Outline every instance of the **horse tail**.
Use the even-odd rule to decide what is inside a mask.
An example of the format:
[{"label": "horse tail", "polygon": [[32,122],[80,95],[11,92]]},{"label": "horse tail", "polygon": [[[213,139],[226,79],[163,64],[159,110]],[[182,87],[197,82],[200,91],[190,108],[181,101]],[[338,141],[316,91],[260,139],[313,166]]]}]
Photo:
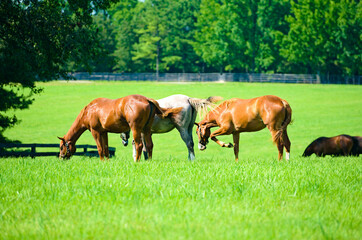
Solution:
[{"label": "horse tail", "polygon": [[284,129],[286,129],[288,125],[292,122],[292,110],[288,102],[284,100],[282,100],[283,105],[286,112],[286,115],[281,127]]},{"label": "horse tail", "polygon": [[283,143],[283,135],[286,134],[287,128],[287,127],[292,121],[292,110],[288,102],[282,99],[283,108],[285,112],[285,116],[283,121],[280,127],[277,131],[277,132],[273,137],[273,142],[276,143],[280,142]]},{"label": "horse tail", "polygon": [[207,108],[210,107],[214,107],[216,103],[222,100],[223,98],[219,96],[210,96],[209,98],[205,99],[193,98],[189,98],[188,101],[191,106],[198,112],[202,115],[205,115],[207,112]]},{"label": "horse tail", "polygon": [[182,107],[176,108],[164,108],[160,107],[158,102],[156,100],[149,98],[147,98],[148,102],[154,106],[156,114],[162,118],[172,117],[177,114],[183,109]]}]

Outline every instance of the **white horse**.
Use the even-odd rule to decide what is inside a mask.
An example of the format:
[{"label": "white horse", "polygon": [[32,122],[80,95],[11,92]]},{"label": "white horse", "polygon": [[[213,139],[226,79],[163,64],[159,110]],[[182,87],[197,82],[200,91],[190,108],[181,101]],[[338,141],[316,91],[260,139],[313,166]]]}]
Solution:
[{"label": "white horse", "polygon": [[[162,108],[178,108],[182,107],[182,109],[179,113],[172,116],[172,118],[166,118],[162,119],[156,115],[155,115],[151,131],[152,134],[166,133],[176,128],[179,132],[182,139],[185,143],[187,147],[188,151],[188,159],[192,161],[195,159],[194,146],[192,135],[192,130],[197,116],[197,112],[203,112],[207,111],[207,108],[211,106],[218,101],[222,100],[222,97],[210,97],[206,99],[191,98],[185,95],[177,94],[162,99],[156,100]],[[122,142],[125,147],[128,144],[129,132],[124,132],[126,133],[121,133]],[[143,150],[145,159],[148,159],[148,156],[145,147]],[[133,151],[135,152],[135,148]]]}]

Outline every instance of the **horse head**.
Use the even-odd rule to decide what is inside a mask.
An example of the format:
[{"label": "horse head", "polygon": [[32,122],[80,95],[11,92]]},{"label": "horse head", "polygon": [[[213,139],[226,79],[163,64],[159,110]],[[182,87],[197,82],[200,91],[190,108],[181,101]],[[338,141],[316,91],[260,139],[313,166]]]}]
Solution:
[{"label": "horse head", "polygon": [[70,141],[67,141],[63,138],[59,137],[57,138],[61,140],[60,144],[60,148],[59,159],[68,159],[75,153],[76,149],[75,145],[74,143]]},{"label": "horse head", "polygon": [[196,127],[197,125],[196,132],[197,136],[198,134],[199,141],[198,146],[199,150],[205,150],[207,145],[209,141],[208,140],[210,136],[211,132],[209,126],[205,123],[195,123]]},{"label": "horse head", "polygon": [[120,136],[122,140],[122,144],[125,146],[129,145],[128,144],[128,140],[130,137],[130,131],[126,131],[128,132],[122,132],[120,135]]}]

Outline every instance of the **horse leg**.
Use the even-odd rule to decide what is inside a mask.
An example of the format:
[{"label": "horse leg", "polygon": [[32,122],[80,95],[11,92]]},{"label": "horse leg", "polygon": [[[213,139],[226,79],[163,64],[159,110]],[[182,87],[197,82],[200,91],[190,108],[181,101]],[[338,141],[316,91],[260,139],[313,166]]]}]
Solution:
[{"label": "horse leg", "polygon": [[283,147],[284,147],[282,143],[280,141],[277,143],[278,153],[278,159],[280,162],[283,158]]},{"label": "horse leg", "polygon": [[197,117],[197,111],[195,111],[191,106],[191,113],[192,111],[191,117],[188,128],[189,144],[187,145],[189,153],[189,155],[188,157],[190,161],[193,161],[195,158],[194,145],[193,136],[192,138],[192,133],[195,121]]},{"label": "horse leg", "polygon": [[273,128],[269,126],[268,127],[268,128],[271,133],[273,142],[276,144],[278,151],[278,159],[279,161],[282,160],[283,156],[283,147],[284,147],[282,142],[281,137],[279,132]]},{"label": "horse leg", "polygon": [[282,140],[284,133],[282,130],[276,130],[276,127],[272,127],[275,125],[273,124],[271,124],[267,126],[269,130],[271,133],[273,142],[276,144],[278,151],[278,159],[280,162],[283,158],[283,147],[284,149],[283,138]]},{"label": "horse leg", "polygon": [[216,142],[216,143],[222,147],[232,148],[233,146],[233,144],[229,143],[227,144],[217,139],[216,136],[225,135],[226,135],[230,134],[229,129],[231,128],[227,127],[224,127],[224,126],[211,133],[210,137],[211,139],[212,140]]},{"label": "horse leg", "polygon": [[184,141],[187,147],[188,151],[188,158],[191,162],[192,161],[195,159],[194,147],[194,143],[192,137],[192,132],[190,132],[184,128],[177,128],[183,141]]},{"label": "horse leg", "polygon": [[133,139],[132,141],[133,155],[134,160],[136,157],[136,149],[135,142]]},{"label": "horse leg", "polygon": [[145,160],[148,160],[149,157],[147,151],[146,144],[144,139],[144,135],[143,134],[141,135],[142,137],[143,148],[142,149]]},{"label": "horse leg", "polygon": [[103,150],[103,146],[101,138],[101,134],[98,132],[92,129],[91,132],[94,139],[96,143],[98,152],[100,157],[100,160],[104,160]]},{"label": "horse leg", "polygon": [[234,133],[233,133],[234,149],[235,161],[238,162],[239,147],[239,143],[240,133],[238,132]]},{"label": "horse leg", "polygon": [[108,161],[109,157],[109,153],[108,138],[108,133],[106,132],[104,133],[102,133],[101,136],[101,140],[103,147],[103,156],[105,156]]},{"label": "horse leg", "polygon": [[137,163],[140,159],[143,146],[141,137],[141,133],[138,129],[132,128],[134,143],[134,149],[135,151],[133,155],[135,163],[136,161]]},{"label": "horse leg", "polygon": [[152,159],[153,147],[153,143],[151,133],[152,132],[148,131],[144,133],[143,132],[142,136],[144,143],[144,148],[146,148],[146,151],[144,151],[144,155],[146,160],[150,160]]},{"label": "horse leg", "polygon": [[291,143],[288,136],[286,128],[285,131],[283,133],[283,142],[286,152],[286,161],[289,161],[290,157],[290,153]]},{"label": "horse leg", "polygon": [[188,159],[191,161],[194,161],[195,159],[194,144],[192,134],[192,130],[193,124],[191,124],[191,128],[188,132],[188,137],[189,139],[187,145],[189,153]]}]

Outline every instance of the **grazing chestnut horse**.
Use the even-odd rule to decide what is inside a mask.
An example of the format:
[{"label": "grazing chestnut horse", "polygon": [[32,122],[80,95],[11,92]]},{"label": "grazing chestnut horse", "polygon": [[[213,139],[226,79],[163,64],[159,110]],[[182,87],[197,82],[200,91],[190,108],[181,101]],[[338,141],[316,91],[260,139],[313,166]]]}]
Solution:
[{"label": "grazing chestnut horse", "polygon": [[[239,145],[240,132],[252,132],[261,130],[267,127],[272,135],[273,142],[276,143],[279,153],[279,160],[282,160],[283,156],[283,146],[286,150],[286,159],[289,160],[290,154],[290,148],[291,144],[287,134],[287,127],[291,120],[292,111],[288,103],[284,100],[276,96],[268,95],[250,99],[241,99],[235,98],[224,102],[213,110],[209,112],[201,122],[195,123],[197,126],[197,132],[199,139],[199,149],[205,151],[209,136],[210,138],[222,147],[233,147],[232,143],[227,144],[217,139],[216,136],[233,134],[235,161],[238,161]],[[210,127],[218,127],[220,128],[210,134]]]},{"label": "grazing chestnut horse", "polygon": [[109,155],[108,146],[108,132],[117,133],[128,132],[131,128],[136,146],[136,155],[133,161],[139,161],[143,146],[141,136],[144,138],[145,146],[151,158],[153,145],[151,137],[151,128],[155,113],[160,114],[162,118],[180,110],[174,109],[162,109],[155,100],[139,95],[131,95],[117,99],[97,98],[83,108],[66,135],[63,138],[57,137],[61,140],[60,145],[60,158],[69,158],[76,151],[75,144],[84,131],[89,130],[92,134],[96,142],[100,159],[103,160],[105,156],[108,160]]},{"label": "grazing chestnut horse", "polygon": [[334,137],[322,137],[318,138],[311,143],[305,150],[302,156],[305,157],[312,156],[310,155],[315,154],[319,157],[323,157],[327,155],[338,156],[343,156],[356,155],[358,156],[361,150],[362,141],[360,142],[358,141],[362,139],[361,137],[352,137],[348,135],[339,135]]}]

